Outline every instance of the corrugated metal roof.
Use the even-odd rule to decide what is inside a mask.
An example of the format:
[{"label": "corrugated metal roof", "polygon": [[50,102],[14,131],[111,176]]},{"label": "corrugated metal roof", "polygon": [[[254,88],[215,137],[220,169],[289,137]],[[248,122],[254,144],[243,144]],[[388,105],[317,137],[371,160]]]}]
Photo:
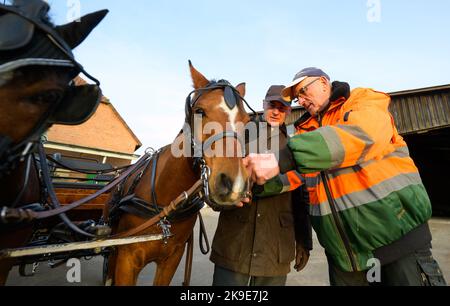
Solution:
[{"label": "corrugated metal roof", "polygon": [[[398,92],[390,93],[392,100],[390,110],[393,115],[400,134],[420,133],[450,126],[450,85],[439,86]],[[303,107],[295,107],[285,121],[288,125],[292,124],[306,112]]]},{"label": "corrugated metal roof", "polygon": [[395,93],[391,93],[392,101],[390,111],[394,116],[399,133],[405,134],[425,132],[431,130],[450,126],[450,86],[442,86]]}]

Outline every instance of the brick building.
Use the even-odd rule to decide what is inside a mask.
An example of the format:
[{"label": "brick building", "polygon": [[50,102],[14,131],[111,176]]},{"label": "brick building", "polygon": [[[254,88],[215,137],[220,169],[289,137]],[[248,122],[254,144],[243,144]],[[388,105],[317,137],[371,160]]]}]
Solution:
[{"label": "brick building", "polygon": [[[107,163],[115,167],[117,167],[131,164],[131,162],[139,157],[134,153],[143,145],[114,107],[106,97],[102,97],[102,100],[97,110],[91,118],[86,122],[80,125],[76,126],[55,125],[48,130],[46,135],[48,140],[45,147],[48,154],[60,153],[64,157],[68,157],[101,163]],[[75,80],[79,84],[85,83],[80,77]]]}]

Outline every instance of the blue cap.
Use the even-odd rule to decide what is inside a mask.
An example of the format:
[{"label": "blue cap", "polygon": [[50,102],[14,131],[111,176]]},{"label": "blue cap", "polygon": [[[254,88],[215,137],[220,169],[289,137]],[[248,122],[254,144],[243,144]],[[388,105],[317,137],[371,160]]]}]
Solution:
[{"label": "blue cap", "polygon": [[281,93],[282,97],[286,100],[292,101],[295,97],[293,97],[292,89],[305,79],[309,77],[324,77],[328,79],[329,81],[331,80],[328,74],[325,73],[325,72],[318,68],[314,67],[309,67],[302,70],[296,74],[291,84],[288,85]]}]

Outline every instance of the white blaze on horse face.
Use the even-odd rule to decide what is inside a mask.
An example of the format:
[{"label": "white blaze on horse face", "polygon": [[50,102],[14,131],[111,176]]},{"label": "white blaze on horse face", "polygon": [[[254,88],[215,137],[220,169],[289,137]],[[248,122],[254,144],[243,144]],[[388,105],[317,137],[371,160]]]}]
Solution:
[{"label": "white blaze on horse face", "polygon": [[[240,109],[236,106],[232,109],[229,108],[223,97],[222,96],[222,101],[218,106],[222,111],[228,115],[227,125],[225,129],[227,130],[231,127],[231,131],[237,133],[238,131],[237,117]],[[241,200],[241,196],[244,190],[245,186],[245,182],[241,168],[240,161],[237,165],[238,169],[238,174],[235,178],[232,190],[231,196],[232,200],[236,201]],[[234,141],[230,143],[236,143]],[[230,142],[227,142],[227,146],[228,144]],[[234,155],[229,157],[235,156]]]},{"label": "white blaze on horse face", "polygon": [[244,191],[245,185],[245,181],[244,181],[240,165],[238,165],[239,167],[238,174],[234,182],[232,192],[232,198],[237,200],[241,200],[241,196]]},{"label": "white blaze on horse face", "polygon": [[237,116],[239,111],[238,107],[236,106],[232,109],[230,109],[225,101],[225,100],[222,96],[222,100],[218,107],[219,108],[228,115],[228,125],[232,127],[231,128],[233,132],[237,132],[236,123]]}]

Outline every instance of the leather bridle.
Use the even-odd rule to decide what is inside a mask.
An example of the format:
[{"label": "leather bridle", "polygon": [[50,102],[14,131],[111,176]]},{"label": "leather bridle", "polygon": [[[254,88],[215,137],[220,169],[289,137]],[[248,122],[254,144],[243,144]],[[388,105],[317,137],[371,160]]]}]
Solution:
[{"label": "leather bridle", "polygon": [[[224,80],[219,80],[221,81],[209,83],[206,87],[193,90],[186,98],[186,123],[189,125],[191,149],[191,153],[193,158],[193,165],[194,169],[200,168],[200,174],[203,185],[203,190],[201,195],[204,201],[211,207],[215,207],[219,206],[210,199],[209,186],[209,180],[211,171],[205,160],[205,151],[211,149],[214,143],[229,138],[233,138],[240,144],[242,157],[246,157],[246,147],[242,137],[239,136],[237,132],[231,131],[226,131],[215,134],[207,138],[203,143],[199,143],[193,132],[194,122],[194,115],[192,110],[203,95],[214,90],[223,90],[225,103],[231,110],[239,106],[240,101],[244,102],[247,106],[256,116],[256,112],[251,107],[248,103],[240,94],[236,88],[231,85],[228,81]],[[249,194],[250,190],[246,193]]]}]

